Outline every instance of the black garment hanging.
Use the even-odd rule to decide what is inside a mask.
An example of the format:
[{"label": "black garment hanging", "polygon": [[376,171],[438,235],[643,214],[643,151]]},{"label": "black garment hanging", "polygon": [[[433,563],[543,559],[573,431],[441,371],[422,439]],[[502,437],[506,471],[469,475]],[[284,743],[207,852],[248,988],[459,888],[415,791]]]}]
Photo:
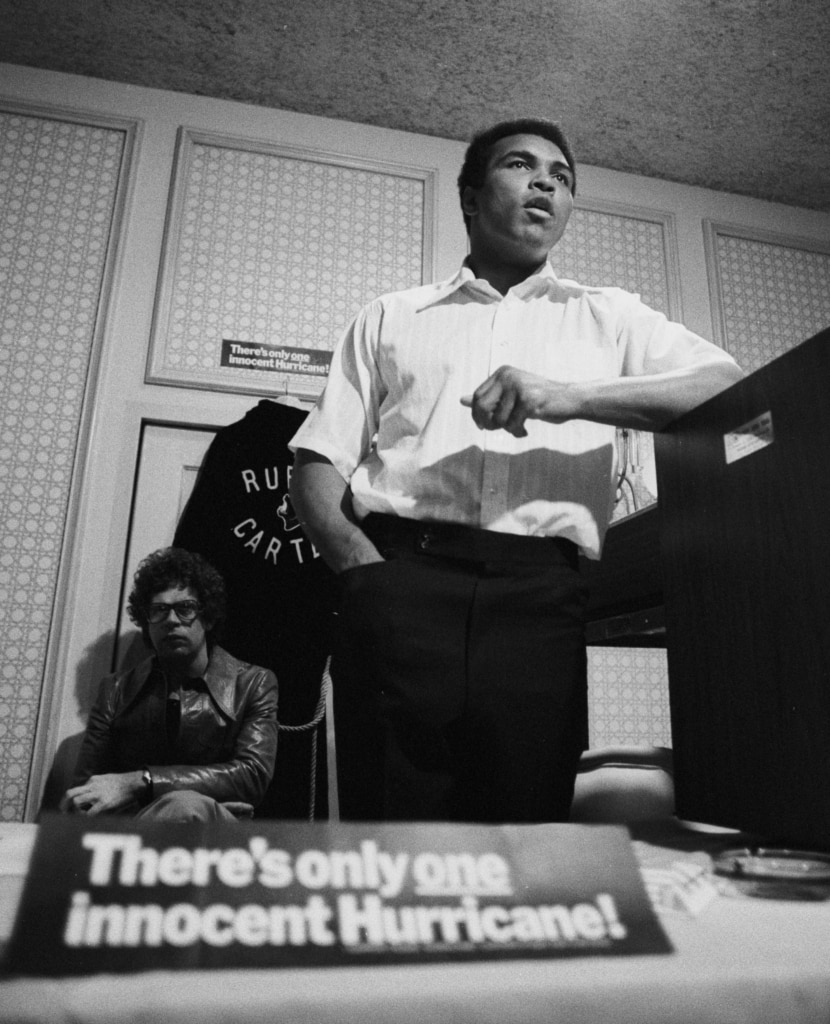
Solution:
[{"label": "black garment hanging", "polygon": [[305,410],[264,399],[238,421],[220,430],[208,449],[191,496],[175,532],[174,545],[202,554],[224,575],[228,595],[228,615],[220,642],[235,657],[272,669],[278,678],[280,734],[274,780],[257,816],[308,819],[311,796],[315,793],[315,817],[327,817],[325,725],[316,727],[317,773],[311,773],[312,730],[295,732],[284,729],[308,724],[315,716],[321,692],[321,681],[332,639],[335,602],[335,578],[301,530],[288,494],[293,455],[286,445],[308,414]]}]

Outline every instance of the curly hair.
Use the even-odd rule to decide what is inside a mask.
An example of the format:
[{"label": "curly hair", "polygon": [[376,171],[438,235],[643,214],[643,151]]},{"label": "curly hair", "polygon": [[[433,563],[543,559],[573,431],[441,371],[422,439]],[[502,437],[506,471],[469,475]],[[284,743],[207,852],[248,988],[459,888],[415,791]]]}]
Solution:
[{"label": "curly hair", "polygon": [[[459,195],[463,211],[464,191],[467,187],[480,188],[484,183],[492,149],[496,142],[509,136],[521,134],[534,135],[548,140],[560,149],[573,173],[572,195],[576,194],[576,166],[572,150],[561,127],[553,121],[537,118],[522,118],[501,122],[476,134],[467,148],[461,170],[457,180]],[[469,233],[470,217],[464,213],[464,221]]]},{"label": "curly hair", "polygon": [[191,588],[201,605],[201,615],[204,621],[212,623],[206,634],[209,646],[216,642],[226,615],[226,593],[224,581],[219,572],[200,555],[180,548],[168,547],[154,552],[142,560],[134,576],[133,588],[128,598],[127,609],[131,621],[140,628],[145,642],[151,646],[146,611],[154,596],[172,587]]}]

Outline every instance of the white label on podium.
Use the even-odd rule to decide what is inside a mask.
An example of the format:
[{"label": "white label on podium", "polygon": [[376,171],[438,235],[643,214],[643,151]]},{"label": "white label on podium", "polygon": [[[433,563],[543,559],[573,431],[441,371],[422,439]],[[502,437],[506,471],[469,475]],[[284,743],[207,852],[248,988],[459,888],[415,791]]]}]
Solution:
[{"label": "white label on podium", "polygon": [[724,444],[726,463],[731,464],[773,443],[774,437],[772,417],[771,411],[767,411],[749,422],[724,435]]}]

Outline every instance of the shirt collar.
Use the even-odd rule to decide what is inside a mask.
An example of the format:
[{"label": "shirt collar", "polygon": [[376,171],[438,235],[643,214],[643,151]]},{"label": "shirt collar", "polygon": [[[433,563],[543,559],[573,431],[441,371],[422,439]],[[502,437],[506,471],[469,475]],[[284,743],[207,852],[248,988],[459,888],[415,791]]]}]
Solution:
[{"label": "shirt collar", "polygon": [[[469,258],[466,258],[454,276],[436,284],[433,293],[419,308],[423,309],[436,304],[464,287],[493,299],[500,300],[504,297],[486,281],[476,277],[469,263]],[[559,281],[554,272],[550,262],[546,260],[539,270],[509,290],[520,299],[549,291],[559,286]]]},{"label": "shirt collar", "polygon": [[229,718],[234,719],[234,700],[239,664],[222,648],[215,644],[211,650],[209,663],[204,677],[208,690],[221,709]]},{"label": "shirt collar", "polygon": [[234,701],[238,672],[238,664],[231,655],[215,643],[210,651],[207,668],[201,677],[192,677],[189,681],[190,688],[199,689],[201,684],[205,687],[222,712],[230,719],[234,719]]},{"label": "shirt collar", "polygon": [[[230,718],[234,718],[234,698],[239,664],[221,647],[214,645],[210,654],[209,662],[203,677],[204,683],[213,698],[223,712]],[[144,687],[149,683],[156,673],[163,679],[163,674],[157,656],[152,655],[127,674],[124,697],[124,709],[133,702]]]}]

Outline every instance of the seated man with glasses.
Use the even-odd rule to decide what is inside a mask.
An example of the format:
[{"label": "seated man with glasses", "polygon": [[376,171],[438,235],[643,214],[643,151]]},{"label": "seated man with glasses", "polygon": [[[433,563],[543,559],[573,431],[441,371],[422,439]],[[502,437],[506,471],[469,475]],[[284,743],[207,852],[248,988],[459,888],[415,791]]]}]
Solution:
[{"label": "seated man with glasses", "polygon": [[240,662],[214,642],[225,616],[225,588],[221,575],[199,555],[172,547],[152,553],[140,563],[128,602],[128,612],[154,653],[137,667],[104,679],[92,708],[71,787],[64,796],[61,808],[85,814],[128,814],[158,820],[216,820],[250,816],[263,797],[274,771],[277,741],[277,679],[270,670]]}]

